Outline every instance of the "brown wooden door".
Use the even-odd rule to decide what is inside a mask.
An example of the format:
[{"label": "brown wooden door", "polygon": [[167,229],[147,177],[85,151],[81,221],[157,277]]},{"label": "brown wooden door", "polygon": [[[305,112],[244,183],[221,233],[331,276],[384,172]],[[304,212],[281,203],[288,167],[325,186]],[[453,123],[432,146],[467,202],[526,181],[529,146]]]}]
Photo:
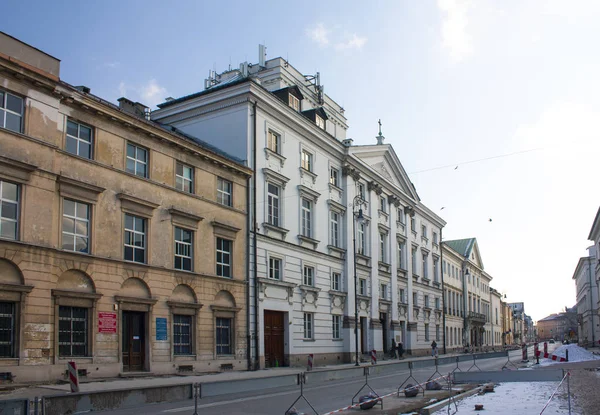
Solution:
[{"label": "brown wooden door", "polygon": [[360,352],[363,353],[368,353],[367,338],[367,318],[365,317],[360,317],[361,342],[361,348]]},{"label": "brown wooden door", "polygon": [[144,370],[145,358],[145,313],[139,312],[124,311],[122,317],[122,349],[123,371],[140,371]]},{"label": "brown wooden door", "polygon": [[265,310],[264,313],[264,328],[265,334],[264,338],[265,352],[265,363],[266,367],[270,367],[285,366],[284,345],[285,330],[284,323],[284,313],[275,311]]}]

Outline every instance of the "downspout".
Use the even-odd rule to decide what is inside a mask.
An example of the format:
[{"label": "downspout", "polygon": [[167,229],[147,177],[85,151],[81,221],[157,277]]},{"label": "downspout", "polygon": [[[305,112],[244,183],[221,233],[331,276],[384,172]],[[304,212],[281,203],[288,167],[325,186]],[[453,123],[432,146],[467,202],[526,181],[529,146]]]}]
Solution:
[{"label": "downspout", "polygon": [[250,240],[250,232],[251,227],[250,218],[250,187],[252,183],[252,178],[251,176],[247,178],[246,197],[246,208],[247,220],[246,239],[247,243],[245,248],[247,261],[246,262],[246,311],[247,333],[247,370],[252,370],[253,367],[252,362],[251,351],[252,337],[250,327],[250,315],[251,317],[250,308],[250,258],[249,254],[250,246],[249,242]]},{"label": "downspout", "polygon": [[443,228],[440,228],[440,268],[442,288],[442,302],[443,334],[443,354],[446,354],[446,307],[445,298],[446,296],[444,280],[443,254],[443,238],[442,240],[443,232]]},{"label": "downspout", "polygon": [[592,338],[592,344],[595,345],[595,337],[594,332],[595,334],[594,323],[594,318],[593,320],[594,312],[593,298],[592,283],[591,262],[591,257],[588,257],[588,269],[590,288],[589,290],[590,294],[590,301],[591,307],[590,311]]},{"label": "downspout", "polygon": [[254,172],[253,177],[253,213],[252,217],[253,221],[252,227],[253,237],[253,263],[254,293],[254,316],[255,328],[254,332],[255,338],[255,360],[254,369],[256,370],[260,369],[259,348],[259,341],[260,337],[259,332],[259,314],[258,309],[259,303],[258,299],[259,293],[257,274],[257,238],[256,225],[257,205],[256,194],[257,196],[256,184],[257,146],[257,103],[255,100],[253,103],[253,168]]}]

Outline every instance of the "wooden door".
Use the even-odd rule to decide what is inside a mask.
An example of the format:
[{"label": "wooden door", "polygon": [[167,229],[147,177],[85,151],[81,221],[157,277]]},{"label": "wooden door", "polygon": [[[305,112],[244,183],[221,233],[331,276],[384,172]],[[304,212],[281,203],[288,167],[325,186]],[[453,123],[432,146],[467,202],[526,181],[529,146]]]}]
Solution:
[{"label": "wooden door", "polygon": [[367,318],[365,317],[360,317],[361,342],[361,353],[368,353],[367,336]]},{"label": "wooden door", "polygon": [[145,362],[145,313],[139,312],[123,311],[122,320],[122,349],[123,371],[140,371],[144,370]]},{"label": "wooden door", "polygon": [[264,327],[265,334],[264,338],[265,356],[265,366],[270,367],[285,366],[284,345],[285,332],[284,321],[284,313],[275,311],[265,310],[264,313]]}]

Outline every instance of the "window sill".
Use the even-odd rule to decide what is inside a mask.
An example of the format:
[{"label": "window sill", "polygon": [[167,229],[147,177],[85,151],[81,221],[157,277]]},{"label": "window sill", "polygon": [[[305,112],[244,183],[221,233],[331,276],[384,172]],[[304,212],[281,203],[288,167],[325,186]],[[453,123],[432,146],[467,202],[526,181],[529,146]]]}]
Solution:
[{"label": "window sill", "polygon": [[343,342],[344,339],[342,338],[337,339],[339,338],[333,338],[332,341],[335,342]]},{"label": "window sill", "polygon": [[93,357],[78,357],[60,356],[58,359],[58,364],[66,364],[71,361],[73,361],[77,363],[93,363]]},{"label": "window sill", "polygon": [[267,160],[271,157],[276,158],[279,162],[281,167],[284,167],[285,162],[287,159],[279,153],[276,152],[272,150],[267,147],[265,147],[265,156]]},{"label": "window sill", "polygon": [[299,167],[300,173],[300,177],[303,178],[304,176],[308,176],[312,181],[314,185],[318,176],[318,175],[302,167]]},{"label": "window sill", "polygon": [[303,235],[298,235],[298,241],[299,239],[301,245],[307,244],[312,246],[313,250],[317,248],[320,241]]},{"label": "window sill", "polygon": [[197,356],[198,355],[192,354],[187,355],[181,354],[182,355],[174,354],[173,356],[175,360],[176,361],[180,361],[195,360]]},{"label": "window sill", "polygon": [[236,359],[236,355],[230,354],[226,355],[217,355],[217,359],[222,360],[227,360]]},{"label": "window sill", "polygon": [[306,338],[302,340],[305,342],[314,342],[317,340],[313,339],[306,339]]}]

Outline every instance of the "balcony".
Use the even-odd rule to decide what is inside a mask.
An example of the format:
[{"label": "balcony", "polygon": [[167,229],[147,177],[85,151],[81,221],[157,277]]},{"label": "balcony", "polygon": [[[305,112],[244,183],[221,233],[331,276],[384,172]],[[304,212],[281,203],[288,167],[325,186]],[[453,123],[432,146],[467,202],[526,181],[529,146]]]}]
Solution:
[{"label": "balcony", "polygon": [[486,320],[486,318],[485,314],[478,313],[474,312],[469,312],[468,315],[468,319],[473,322],[476,323],[478,323],[485,324]]}]

